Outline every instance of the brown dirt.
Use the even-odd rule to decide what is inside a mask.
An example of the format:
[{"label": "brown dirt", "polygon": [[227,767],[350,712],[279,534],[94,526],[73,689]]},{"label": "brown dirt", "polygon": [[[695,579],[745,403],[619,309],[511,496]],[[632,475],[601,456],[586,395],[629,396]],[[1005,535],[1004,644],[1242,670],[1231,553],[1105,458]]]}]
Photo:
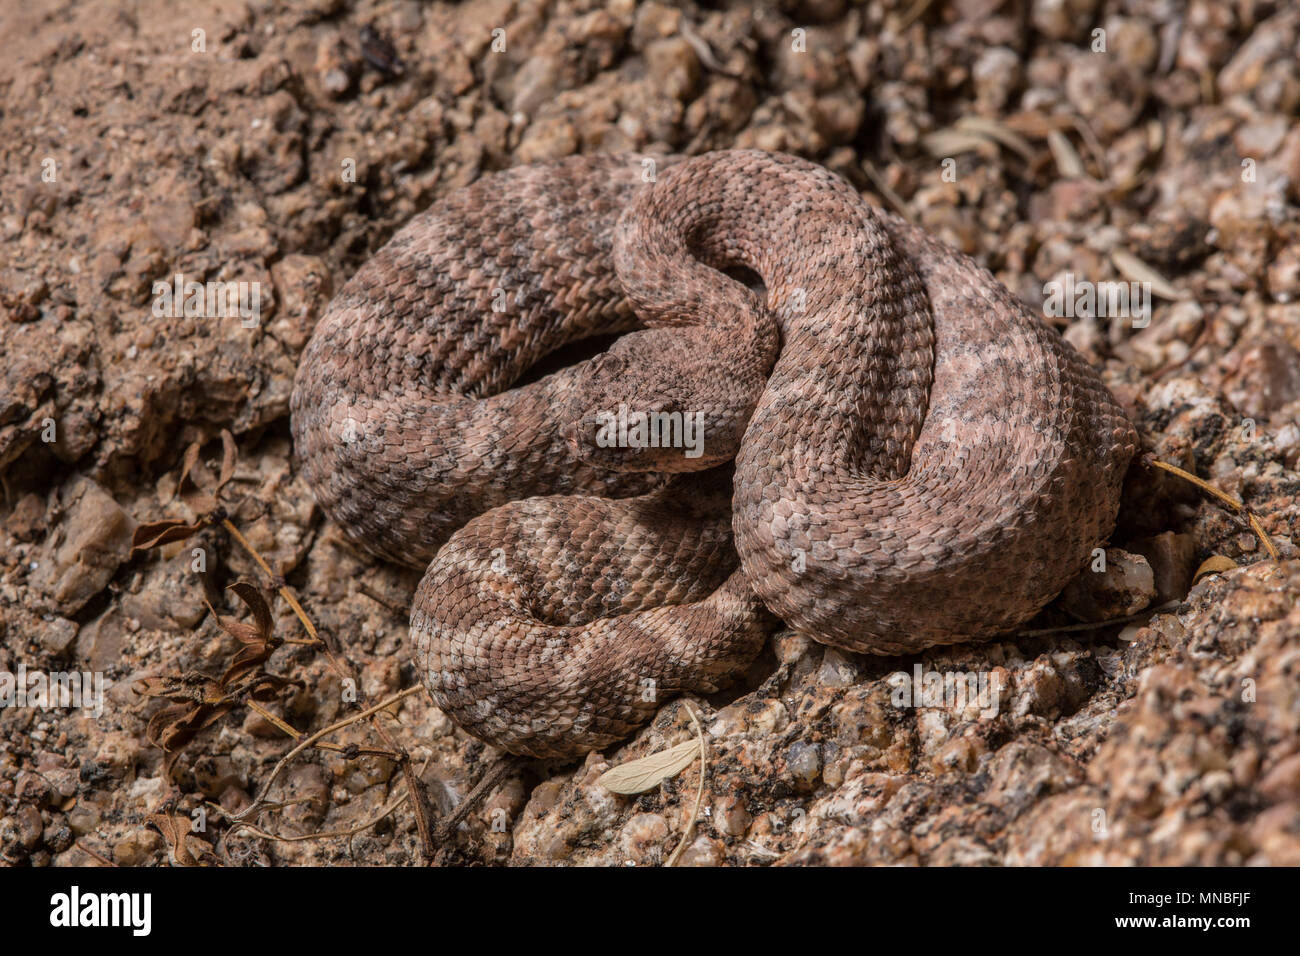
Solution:
[{"label": "brown dirt", "polygon": [[[417,683],[405,653],[406,608],[419,576],[366,559],[321,518],[292,462],[286,410],[297,357],[330,294],[409,217],[487,170],[573,153],[748,146],[792,151],[822,162],[977,258],[1034,307],[1050,305],[1047,281],[1157,278],[1149,327],[1124,318],[1049,317],[1103,373],[1157,457],[1196,472],[1250,505],[1282,556],[1273,563],[1243,518],[1171,475],[1136,466],[1104,572],[1086,574],[1023,635],[898,660],[851,657],[783,632],[743,686],[726,696],[670,704],[634,741],[573,768],[514,764],[458,828],[436,835],[444,862],[659,864],[673,851],[695,802],[698,766],[640,797],[615,797],[594,781],[607,767],[689,737],[693,707],[711,738],[705,806],[684,864],[986,863],[1300,864],[1300,563],[1295,550],[1300,494],[1300,13],[1279,2],[1169,5],[1155,0],[976,0],[801,4],[635,5],[627,0],[419,5],[411,0],[266,4],[31,0],[0,12],[0,468],[0,673],[91,670],[111,683],[98,718],[72,709],[0,708],[0,858],[9,864],[421,863],[424,853],[409,804],[353,836],[289,842],[230,827],[293,744],[242,699],[167,763],[145,730],[163,703],[132,691],[139,680],[196,671],[219,679],[241,647],[207,610],[244,614],[228,583],[268,580],[219,521],[178,542],[132,556],[131,535],[146,521],[201,517],[180,473],[189,443],[216,469],[226,428],[238,443],[238,465],[219,497],[232,523],[283,578],[341,659],[301,643],[275,649],[264,671],[292,681],[257,706],[308,733]],[[310,749],[289,762],[270,795],[292,805],[260,815],[261,830],[281,837],[358,828],[407,791],[405,771],[389,757]],[[414,693],[381,726],[405,748],[436,827],[499,761]],[[155,315],[155,281],[259,282],[262,320]],[[896,705],[890,673],[983,674],[1001,686],[994,708]],[[206,806],[206,827],[173,849],[160,813],[190,816]],[[365,722],[329,738],[342,747],[388,747]],[[302,626],[281,597],[272,602],[276,635],[302,641]],[[1169,604],[1173,609],[1126,624],[1058,630]],[[1215,554],[1242,566],[1190,583],[1196,566]]]}]

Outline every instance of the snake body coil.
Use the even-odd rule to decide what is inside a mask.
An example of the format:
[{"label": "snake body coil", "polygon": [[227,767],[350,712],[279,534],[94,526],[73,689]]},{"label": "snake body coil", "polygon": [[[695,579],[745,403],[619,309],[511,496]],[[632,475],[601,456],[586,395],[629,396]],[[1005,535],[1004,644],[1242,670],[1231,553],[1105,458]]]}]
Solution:
[{"label": "snake body coil", "polygon": [[[292,431],[304,472],[325,512],[377,556],[428,568],[411,608],[411,636],[420,673],[439,704],[470,734],[515,753],[563,757],[606,746],[641,725],[670,694],[723,687],[758,654],[773,613],[817,640],[859,652],[899,653],[1006,632],[1035,614],[1081,569],[1112,527],[1136,435],[1113,398],[1081,358],[981,267],[899,219],[873,208],[835,174],[799,158],[753,151],[728,151],[658,162],[657,181],[646,182],[647,157],[582,157],[504,171],[449,196],[406,226],[357,273],[331,304],[303,355],[292,399]],[[531,366],[570,341],[625,332],[605,353],[519,386]],[[727,274],[740,268],[760,277],[762,292]]]}]

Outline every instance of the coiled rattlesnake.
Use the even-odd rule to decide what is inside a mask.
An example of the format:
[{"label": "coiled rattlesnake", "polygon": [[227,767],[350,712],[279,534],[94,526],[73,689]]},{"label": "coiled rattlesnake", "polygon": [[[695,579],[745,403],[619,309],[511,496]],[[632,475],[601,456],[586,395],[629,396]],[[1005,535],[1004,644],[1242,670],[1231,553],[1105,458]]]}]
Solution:
[{"label": "coiled rattlesnake", "polygon": [[[902,220],[873,208],[833,173],[802,159],[749,150],[657,161],[638,156],[581,157],[506,171],[451,194],[403,228],[336,296],[302,357],[291,404],[294,440],[305,474],[325,512],[377,556],[429,568],[415,596],[410,627],[416,662],[437,703],[471,734],[516,753],[559,757],[606,746],[646,720],[669,694],[719,688],[756,656],[772,611],[819,641],[858,651],[896,653],[1001,633],[1028,619],[1061,589],[1110,531],[1137,435],[1094,371],[986,271]],[[570,341],[625,332],[606,352],[525,385],[516,384],[541,359]],[[666,423],[668,447],[646,447],[644,421]],[[760,292],[722,271],[741,268],[762,278]]]}]

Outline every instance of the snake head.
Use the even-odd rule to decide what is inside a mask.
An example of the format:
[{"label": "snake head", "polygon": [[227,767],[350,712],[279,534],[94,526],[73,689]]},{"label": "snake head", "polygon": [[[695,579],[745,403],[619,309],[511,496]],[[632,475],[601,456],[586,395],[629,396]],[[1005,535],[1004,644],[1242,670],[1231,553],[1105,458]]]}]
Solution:
[{"label": "snake head", "polygon": [[636,334],[619,341],[611,350],[590,360],[579,376],[560,430],[575,457],[604,469],[628,472],[686,472],[702,470],[734,456],[734,447],[710,447],[705,411],[691,407],[676,380],[680,373],[668,372],[653,361],[634,361]]}]

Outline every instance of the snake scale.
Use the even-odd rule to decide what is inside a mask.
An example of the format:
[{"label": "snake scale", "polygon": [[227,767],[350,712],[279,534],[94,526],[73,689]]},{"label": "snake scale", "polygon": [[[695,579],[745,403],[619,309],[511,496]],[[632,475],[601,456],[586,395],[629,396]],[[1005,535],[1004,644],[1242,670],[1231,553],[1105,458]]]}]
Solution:
[{"label": "snake scale", "polygon": [[[426,569],[410,614],[414,661],[438,705],[472,736],[514,753],[543,757],[576,756],[626,737],[675,692],[714,692],[756,658],[776,616],[820,642],[859,652],[897,654],[1004,633],[1031,617],[1060,591],[1110,532],[1137,435],[1112,396],[1075,351],[975,262],[862,199],[848,183],[819,165],[791,156],[739,149],[684,159],[634,155],[577,157],[505,170],[451,193],[404,227],[353,276],[328,307],[302,356],[291,401],[293,439],[302,470],[324,512],[372,554]],[[537,379],[528,371],[569,342],[618,333],[608,349]],[[689,454],[682,423],[700,423]],[[666,422],[656,441],[642,422]]]}]

